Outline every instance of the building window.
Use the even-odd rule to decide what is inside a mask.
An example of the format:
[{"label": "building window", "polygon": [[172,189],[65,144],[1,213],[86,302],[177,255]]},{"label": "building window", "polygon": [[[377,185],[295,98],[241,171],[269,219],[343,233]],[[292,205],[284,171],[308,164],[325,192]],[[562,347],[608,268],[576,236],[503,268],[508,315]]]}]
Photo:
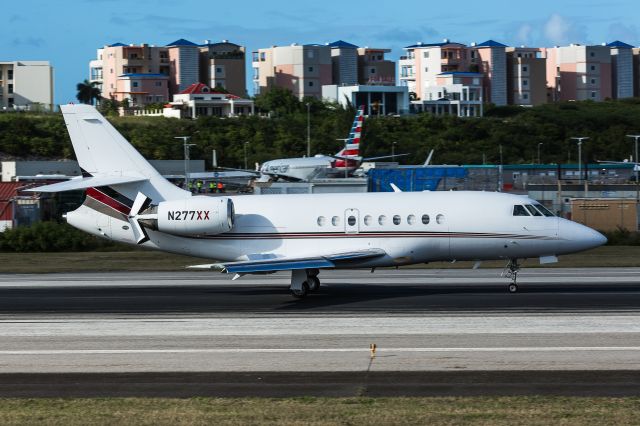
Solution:
[{"label": "building window", "polygon": [[375,74],[376,72],[376,68],[372,68],[374,67],[370,68],[370,74]]},{"label": "building window", "polygon": [[8,84],[8,93],[11,94],[14,92],[14,85],[12,84]]},{"label": "building window", "polygon": [[594,98],[596,98],[597,94],[595,91],[592,91],[591,93],[591,97]]},{"label": "building window", "polygon": [[9,80],[13,80],[14,76],[13,78],[13,73],[14,73],[12,69],[8,69],[10,70],[7,70],[7,79]]},{"label": "building window", "polygon": [[260,52],[260,61],[264,61],[266,60],[266,56],[265,52]]},{"label": "building window", "polygon": [[429,58],[429,53],[430,52],[426,51],[424,52],[423,53],[423,57],[425,58]]},{"label": "building window", "polygon": [[596,66],[595,65],[591,65],[590,68],[591,71],[595,71],[596,70]]},{"label": "building window", "polygon": [[8,98],[8,102],[9,106],[12,106],[14,103],[14,98]]},{"label": "building window", "polygon": [[427,68],[426,66],[424,69],[425,72],[428,72],[429,70],[428,66]]},{"label": "building window", "polygon": [[524,100],[528,100],[529,96],[528,93],[524,93],[523,92],[522,97]]},{"label": "building window", "polygon": [[136,88],[139,87],[139,82],[135,81],[133,82],[132,83],[132,87]]},{"label": "building window", "polygon": [[162,82],[160,81],[156,82],[155,81],[155,85],[156,87],[160,87],[162,86]]},{"label": "building window", "polygon": [[221,67],[216,67],[216,73],[222,73],[223,71]]},{"label": "building window", "polygon": [[307,57],[310,58],[314,58],[314,51],[312,50],[308,50],[307,53]]},{"label": "building window", "polygon": [[4,70],[0,69],[0,80],[2,80],[3,76],[3,71]]},{"label": "building window", "polygon": [[595,52],[591,51],[590,54],[591,57],[595,57]]},{"label": "building window", "polygon": [[592,78],[591,80],[591,84],[595,85],[596,83],[596,79]]},{"label": "building window", "polygon": [[528,66],[524,65],[522,67],[522,71],[525,72],[529,71],[528,70]]},{"label": "building window", "polygon": [[528,86],[528,80],[522,80],[522,85],[524,86]]},{"label": "building window", "polygon": [[313,81],[309,81],[308,84],[309,87],[313,87],[314,86],[314,82]]},{"label": "building window", "polygon": [[314,71],[314,67],[313,66],[309,66],[308,68],[308,72],[312,72]]}]

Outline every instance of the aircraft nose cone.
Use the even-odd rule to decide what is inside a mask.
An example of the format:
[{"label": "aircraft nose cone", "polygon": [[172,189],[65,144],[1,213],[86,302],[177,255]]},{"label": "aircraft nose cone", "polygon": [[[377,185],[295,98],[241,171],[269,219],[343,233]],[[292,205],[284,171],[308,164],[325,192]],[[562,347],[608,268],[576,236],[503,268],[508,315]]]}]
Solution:
[{"label": "aircraft nose cone", "polygon": [[578,223],[566,220],[565,219],[559,228],[560,237],[566,241],[571,251],[582,251],[601,246],[607,242],[607,238],[599,232],[593,229]]}]

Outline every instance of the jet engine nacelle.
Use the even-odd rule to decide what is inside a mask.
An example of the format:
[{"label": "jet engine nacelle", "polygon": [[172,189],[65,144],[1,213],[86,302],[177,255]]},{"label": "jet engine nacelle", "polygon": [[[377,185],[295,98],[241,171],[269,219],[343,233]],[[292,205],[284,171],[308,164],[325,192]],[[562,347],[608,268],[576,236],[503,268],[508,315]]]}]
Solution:
[{"label": "jet engine nacelle", "polygon": [[215,235],[230,231],[233,227],[235,214],[232,199],[225,197],[194,196],[185,199],[160,202],[157,209],[157,229],[162,232],[184,236],[207,235]]}]

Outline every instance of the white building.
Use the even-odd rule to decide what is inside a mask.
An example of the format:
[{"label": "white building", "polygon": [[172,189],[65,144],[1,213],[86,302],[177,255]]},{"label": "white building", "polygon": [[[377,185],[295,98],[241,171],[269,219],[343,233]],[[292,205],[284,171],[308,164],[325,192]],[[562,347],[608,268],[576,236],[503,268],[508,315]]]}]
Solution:
[{"label": "white building", "polygon": [[14,109],[29,110],[37,109],[39,107],[50,111],[54,108],[53,94],[54,80],[53,73],[53,69],[48,61],[0,61],[0,108],[5,111]]},{"label": "white building", "polygon": [[337,102],[346,107],[348,102],[357,107],[361,106],[365,106],[365,115],[391,115],[405,114],[409,112],[409,92],[407,86],[359,85],[344,86],[334,85],[324,85],[322,88],[322,97],[327,100]]},{"label": "white building", "polygon": [[425,99],[414,103],[416,109],[438,115],[456,115],[460,117],[477,117],[483,115],[483,92],[482,79],[483,75],[481,73],[459,72],[448,72],[442,73],[438,76],[436,85],[428,87],[425,93]]},{"label": "white building", "polygon": [[232,117],[242,115],[254,115],[254,102],[248,99],[244,99],[234,95],[225,93],[220,93],[212,90],[204,84],[200,83],[196,83],[191,85],[185,90],[173,96],[173,101],[164,107],[163,115],[168,117],[183,118],[190,118],[194,119],[200,116]]}]

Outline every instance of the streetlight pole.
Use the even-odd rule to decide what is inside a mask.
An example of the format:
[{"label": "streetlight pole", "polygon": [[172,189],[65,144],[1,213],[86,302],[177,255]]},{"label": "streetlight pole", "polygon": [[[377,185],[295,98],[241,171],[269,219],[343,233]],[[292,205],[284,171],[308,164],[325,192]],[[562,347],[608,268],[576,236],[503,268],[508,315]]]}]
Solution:
[{"label": "streetlight pole", "polygon": [[188,140],[192,137],[188,136],[179,136],[173,138],[177,139],[181,139],[183,141],[184,157],[184,165],[185,177],[184,188],[188,190],[189,174],[190,149],[190,147],[196,144],[187,144]]},{"label": "streetlight pole", "polygon": [[543,144],[544,143],[540,142],[537,147],[537,156],[538,164],[542,164],[541,163],[540,149]]},{"label": "streetlight pole", "polygon": [[397,143],[395,140],[392,144],[392,150],[391,157],[393,163],[395,160],[395,147]]},{"label": "streetlight pole", "polygon": [[243,146],[244,148],[244,169],[247,170],[248,170],[247,155],[247,145],[250,143],[247,141],[245,141]]},{"label": "streetlight pole", "polygon": [[640,184],[639,179],[640,169],[639,171],[640,162],[638,158],[638,140],[640,137],[640,135],[625,135],[628,137],[634,139],[635,145],[634,169],[635,173],[636,183],[636,204],[640,203]]},{"label": "streetlight pole", "polygon": [[582,178],[582,172],[581,174],[582,168],[582,157],[581,153],[582,141],[585,140],[589,139],[589,137],[572,137],[570,138],[577,141],[579,154],[578,152],[578,160],[579,166],[578,170],[579,174],[579,180],[583,179]]},{"label": "streetlight pole", "polygon": [[307,108],[307,157],[311,157],[311,149],[310,128],[310,111],[311,103],[307,102],[306,104]]}]

